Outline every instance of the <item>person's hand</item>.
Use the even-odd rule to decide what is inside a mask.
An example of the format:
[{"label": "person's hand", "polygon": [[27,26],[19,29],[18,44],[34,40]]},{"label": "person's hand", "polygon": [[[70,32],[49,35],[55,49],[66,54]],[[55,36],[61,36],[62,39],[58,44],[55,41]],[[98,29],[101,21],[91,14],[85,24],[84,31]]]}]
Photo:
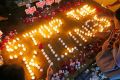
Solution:
[{"label": "person's hand", "polygon": [[103,52],[107,50],[109,45],[109,41],[107,39],[102,46],[102,50]]},{"label": "person's hand", "polygon": [[114,50],[115,49],[118,49],[119,48],[120,40],[119,39],[115,41],[113,45]]},{"label": "person's hand", "polygon": [[115,29],[116,29],[120,30],[120,24],[117,18],[114,16],[113,20],[114,18]]},{"label": "person's hand", "polygon": [[50,79],[53,74],[53,69],[51,67],[51,65],[50,65],[47,70],[47,75],[46,80],[50,80]]},{"label": "person's hand", "polygon": [[113,37],[114,33],[114,32],[113,30],[110,34],[109,38],[104,42],[102,46],[102,50],[103,52],[107,50],[109,45],[110,45],[110,42]]}]

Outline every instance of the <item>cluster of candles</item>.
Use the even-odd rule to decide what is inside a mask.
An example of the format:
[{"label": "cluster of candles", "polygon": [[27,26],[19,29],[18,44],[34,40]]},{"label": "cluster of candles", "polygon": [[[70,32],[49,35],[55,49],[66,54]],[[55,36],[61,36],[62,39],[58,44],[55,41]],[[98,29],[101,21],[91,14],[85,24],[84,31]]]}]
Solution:
[{"label": "cluster of candles", "polygon": [[[76,46],[70,49],[62,39],[62,38],[57,39],[60,41],[62,45],[66,48],[69,53],[72,53],[76,50],[78,50]],[[66,56],[66,53],[65,54]]]},{"label": "cluster of candles", "polygon": [[58,28],[63,24],[62,20],[58,19],[55,19],[51,21],[50,20],[49,25],[52,29],[53,27],[53,29],[56,33],[60,33],[59,32]]},{"label": "cluster of candles", "polygon": [[79,29],[76,30],[75,28],[74,32],[85,42],[87,42],[87,40],[79,31]]},{"label": "cluster of candles", "polygon": [[[17,38],[11,41],[12,42],[8,41],[8,43],[6,44],[6,51],[10,52],[10,53],[20,49],[21,51],[19,53],[20,56],[23,56],[23,50],[25,52],[26,51],[25,45],[24,44],[17,44],[17,42],[21,39]],[[15,55],[9,55],[9,59],[17,59],[18,58],[18,55],[15,54]],[[15,44],[16,44],[16,45]],[[15,45],[15,46],[14,46]],[[22,49],[21,48],[22,48]]]},{"label": "cluster of candles", "polygon": [[[80,38],[81,36],[81,39],[85,42],[87,42],[87,38],[86,40],[85,36],[90,37],[95,37],[95,33],[98,32],[103,32],[104,29],[109,27],[111,25],[109,20],[106,19],[108,18],[99,18],[95,15],[92,20],[87,20],[84,25],[83,24],[81,28],[84,30],[76,29],[74,29],[74,31]],[[93,26],[89,26],[91,25],[87,24],[91,22],[94,23]],[[74,40],[76,40],[76,39],[70,32],[69,35],[71,35]],[[94,27],[100,27],[98,28],[94,29],[96,28]],[[95,22],[96,22],[96,23],[95,24]],[[78,42],[77,41],[77,43],[78,43]]]},{"label": "cluster of candles", "polygon": [[97,31],[95,29],[91,28],[93,30],[90,30],[84,26],[81,27],[85,30],[75,29],[74,30],[74,31],[84,35],[90,37],[94,37],[95,35],[93,34]]},{"label": "cluster of candles", "polygon": [[[13,54],[15,55],[10,54],[9,57],[9,59],[17,59],[19,55],[20,56],[22,57],[27,69],[29,72],[31,76],[31,79],[35,79],[35,75],[31,68],[32,67],[34,67],[38,69],[42,72],[43,70],[44,69],[40,68],[40,66],[33,61],[35,60],[37,53],[37,51],[34,51],[34,55],[33,53],[31,60],[30,58],[30,62],[29,63],[27,58],[24,58],[26,57],[22,54],[26,51],[26,48],[24,44],[20,44],[20,38],[15,38],[14,40],[10,41],[9,40],[7,44],[6,42],[6,51],[11,52],[13,52],[17,50],[17,52],[20,54]],[[58,28],[62,25],[62,21],[59,19],[54,19],[50,21],[48,25],[49,26],[45,25],[39,27],[41,28],[35,29],[29,32],[22,35],[23,38],[30,37],[32,41],[34,44],[35,45],[37,45],[37,42],[35,38],[34,39],[34,34],[35,36],[38,32],[39,33],[45,38],[50,38],[50,37],[53,33],[54,32],[59,33],[59,32]],[[43,54],[48,62],[49,63],[52,65],[53,65],[53,63],[45,52],[43,48],[42,50],[41,50]],[[58,58],[58,56],[52,48],[52,47],[50,44],[49,47],[51,50],[54,55],[55,53],[55,56],[59,62],[60,58],[59,56]],[[63,56],[65,55],[61,55],[61,58],[65,57]]]},{"label": "cluster of candles", "polygon": [[82,45],[78,39],[70,32],[68,33],[71,38],[78,44],[80,45],[78,46],[82,46]]},{"label": "cluster of candles", "polygon": [[51,21],[50,21],[48,26],[46,25],[40,26],[39,31],[40,34],[45,38],[50,38],[54,31],[57,33],[59,33],[59,28],[62,24],[62,21],[59,19],[55,19]]},{"label": "cluster of candles", "polygon": [[36,29],[34,30],[33,30],[30,32],[23,34],[24,39],[25,38],[30,36],[31,34],[32,36],[37,33],[37,29]]},{"label": "cluster of candles", "polygon": [[[15,50],[19,49],[17,48],[22,48],[22,51],[19,52],[19,55],[22,56],[23,56],[23,50],[25,53],[26,49],[24,45],[25,44],[18,44],[18,46],[14,46]],[[11,54],[9,57],[11,59],[17,59],[18,57],[19,56],[15,54],[15,55],[12,56]],[[13,49],[13,51],[14,51],[14,50]]]},{"label": "cluster of candles", "polygon": [[[81,27],[89,34],[85,34],[85,35],[90,37],[94,37],[96,32],[98,32],[98,29],[97,31],[98,27],[97,29],[94,28],[99,26],[94,26],[97,24],[94,24],[95,23],[97,22],[94,20],[87,20],[83,26]],[[94,23],[92,24],[94,25],[92,26],[91,24],[91,26],[87,23]],[[86,26],[86,27],[85,28],[85,26]]]},{"label": "cluster of candles", "polygon": [[30,32],[23,34],[23,36],[24,38],[30,36],[32,39],[35,45],[36,45],[37,42],[35,40],[32,35],[36,34],[37,32],[40,33],[41,36],[45,38],[49,38],[53,35],[54,31],[55,33],[59,33],[59,27],[63,24],[61,19],[55,19],[51,20],[48,24],[48,25],[45,24],[40,26],[38,29],[33,30]]},{"label": "cluster of candles", "polygon": [[[93,20],[87,20],[83,26],[81,27],[84,28],[87,32],[88,30],[87,31],[88,27],[91,31],[94,27],[97,27],[93,25],[94,26],[90,26],[89,23],[94,23],[95,20],[91,19]],[[85,26],[86,26],[86,27],[85,28]]]},{"label": "cluster of candles", "polygon": [[36,45],[38,44],[34,37],[31,35],[30,36],[35,46]]},{"label": "cluster of candles", "polygon": [[[35,75],[31,68],[32,67],[30,66],[35,67],[41,72],[43,72],[43,70],[39,65],[34,62],[34,61],[36,57],[35,55],[37,55],[37,51],[34,51],[34,54],[31,59],[29,63],[28,60],[24,57],[22,58],[24,59],[22,59],[25,64],[26,67],[30,75],[32,80],[36,79],[35,78]],[[17,58],[19,57],[16,55],[13,56],[10,56],[10,59]],[[21,52],[18,54],[23,55],[23,53]]]},{"label": "cluster of candles", "polygon": [[[17,44],[17,40],[18,41],[21,39],[17,38],[15,39],[14,40],[10,42],[10,40],[6,45],[6,50],[9,52],[13,52],[18,49],[20,49],[19,55],[22,56],[23,56],[23,51],[26,51],[25,45],[23,44]],[[23,59],[21,60],[23,60],[30,75],[32,80],[36,79],[35,78],[35,75],[31,68],[31,66],[35,67],[41,71],[42,72],[43,71],[42,67],[41,69],[39,65],[34,63],[34,59],[37,57],[35,55],[37,55],[37,53],[38,52],[34,51],[34,55],[32,57],[31,61],[29,63],[28,61],[24,56]],[[16,54],[14,55],[9,55],[9,59],[17,59],[18,57],[18,55]],[[31,36],[32,33],[27,34],[23,35],[23,37],[26,37],[30,35],[31,38],[33,38],[32,34]],[[12,45],[15,45],[17,46],[13,46],[13,47],[12,49]],[[32,39],[32,41],[33,40],[35,39]],[[35,31],[34,30],[34,32],[35,32]],[[33,42],[34,42],[35,41],[33,41]],[[22,49],[22,50],[21,51],[21,49]]]},{"label": "cluster of candles", "polygon": [[44,49],[41,49],[42,54],[43,54],[50,65],[53,65],[53,63],[50,59],[46,53]]},{"label": "cluster of candles", "polygon": [[[51,37],[49,36],[53,34],[49,28],[45,25],[44,25],[39,28],[39,32],[45,39],[46,37],[49,38]],[[48,31],[49,34],[47,34],[43,31]]]},{"label": "cluster of candles", "polygon": [[67,11],[67,16],[73,18],[77,19],[75,20],[80,20],[81,17],[84,17],[88,15],[89,15],[93,14],[97,11],[88,5],[84,5],[83,7],[78,9],[74,9],[68,12]]},{"label": "cluster of candles", "polygon": [[30,63],[26,61],[28,60],[24,57],[23,56],[23,61],[30,75],[32,80],[36,79],[35,78],[35,75],[31,68],[29,64]]},{"label": "cluster of candles", "polygon": [[[12,52],[17,49],[18,49],[18,46],[13,46],[15,47],[13,48],[10,47],[21,39],[17,38],[12,41],[10,42],[9,40],[8,43],[6,45],[6,49],[8,52]],[[20,47],[22,46],[19,46],[19,48]],[[17,44],[19,45],[21,44]]]},{"label": "cluster of candles", "polygon": [[60,61],[60,57],[58,57],[58,53],[57,55],[55,51],[54,51],[52,46],[50,45],[52,44],[48,44],[48,46],[50,49],[52,53],[57,59],[59,61]]},{"label": "cluster of candles", "polygon": [[36,31],[37,33],[37,30],[34,30],[34,31],[27,33],[24,35],[23,36],[24,38],[29,37],[31,38],[35,46],[36,44],[37,46],[37,42],[33,36]]},{"label": "cluster of candles", "polygon": [[100,27],[99,31],[101,32],[105,29],[103,28],[109,28],[107,27],[111,26],[110,20],[106,18],[102,17],[103,18],[98,18],[98,16],[96,15],[92,18],[98,22],[99,23],[97,23],[93,26],[99,26]]},{"label": "cluster of candles", "polygon": [[44,69],[40,68],[40,65],[34,63],[34,59],[36,58],[37,52],[38,51],[34,50],[34,54],[32,55],[32,59],[30,60],[29,65],[30,65],[37,68],[38,69],[42,72],[43,70]]},{"label": "cluster of candles", "polygon": [[[78,39],[74,36],[76,34],[77,35],[85,42],[87,42],[87,38],[85,37],[93,37],[95,36],[95,32],[100,31],[101,33],[104,29],[105,28],[109,27],[111,25],[109,20],[106,19],[108,18],[98,18],[98,17],[96,14],[91,20],[87,20],[84,25],[80,26],[82,27],[81,31],[80,29],[75,29],[73,30],[75,34],[73,35],[72,32],[69,32],[69,36],[78,44],[80,45],[78,46],[82,46],[82,45]],[[32,69],[31,67],[35,67],[36,68],[42,72],[43,70],[35,61],[37,53],[37,51],[35,50],[32,52],[35,54],[32,54],[32,59],[31,57],[29,62],[29,59],[25,58],[24,54],[23,53],[27,50],[24,44],[17,43],[20,41],[20,38],[15,38],[14,40],[10,41],[9,40],[7,44],[6,42],[6,51],[11,52],[11,53],[15,51],[18,52],[19,49],[19,54],[16,54],[12,56],[11,54],[9,57],[9,59],[17,59],[19,55],[20,56],[21,56],[24,63],[30,75],[32,80],[36,79],[35,78],[35,74]],[[58,33],[60,32],[59,29],[62,25],[63,23],[61,19],[55,19],[51,20],[48,24],[41,25],[38,29],[35,29],[27,33],[23,34],[22,38],[30,37],[32,41],[35,44],[33,45],[37,45],[38,44],[35,38],[34,39],[34,34],[35,36],[38,32],[43,38],[50,38],[54,33]],[[85,16],[94,14],[97,11],[88,5],[84,5],[83,7],[78,9],[74,9],[68,12],[67,11],[67,16],[68,16],[77,20],[79,20],[83,17],[85,17]],[[62,38],[57,39],[60,41],[60,42],[68,52],[66,52],[62,55],[59,57],[60,56],[56,53],[51,44],[48,44],[48,46],[50,50],[56,59],[59,61],[60,61],[62,57],[63,58],[69,54],[67,53],[72,53],[76,50],[78,50],[76,46],[72,48],[68,47],[68,46],[64,41]],[[53,65],[53,63],[49,57],[46,53],[44,49],[41,49],[42,54],[43,54],[50,65]],[[90,21],[91,22],[95,24],[92,26],[89,25]],[[98,28],[96,30],[95,27],[99,27],[99,31]],[[86,48],[85,46],[82,47]]]},{"label": "cluster of candles", "polygon": [[28,71],[30,75],[32,80],[36,79],[35,78],[35,75],[31,68],[31,67],[35,67],[36,68],[41,72],[43,72],[43,70],[40,66],[40,64],[39,66],[36,62],[35,64],[35,60],[37,53],[38,52],[34,50],[33,53],[35,54],[33,54],[31,59],[28,63],[28,60],[24,57],[23,56],[23,61],[25,64]]},{"label": "cluster of candles", "polygon": [[29,37],[31,38],[35,46],[36,44],[37,46],[37,42],[33,36],[36,32],[37,34],[37,30],[35,29],[36,30],[32,30],[31,32],[24,34],[23,35],[24,38]]}]

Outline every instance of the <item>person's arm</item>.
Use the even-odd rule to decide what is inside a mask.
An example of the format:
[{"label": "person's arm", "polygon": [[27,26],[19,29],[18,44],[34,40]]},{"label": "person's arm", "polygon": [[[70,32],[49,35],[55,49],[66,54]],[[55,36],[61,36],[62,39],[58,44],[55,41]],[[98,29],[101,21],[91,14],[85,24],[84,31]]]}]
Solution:
[{"label": "person's arm", "polygon": [[115,29],[120,30],[120,23],[116,17],[114,15],[113,21],[114,19]]},{"label": "person's arm", "polygon": [[50,65],[47,70],[47,75],[46,80],[51,80],[51,78],[53,74],[53,69],[51,67],[51,65]]},{"label": "person's arm", "polygon": [[117,42],[116,40],[113,46],[113,56],[115,61],[118,67],[119,66],[120,68],[120,40],[118,38]]},{"label": "person's arm", "polygon": [[46,77],[46,80],[51,80],[51,78],[50,77]]},{"label": "person's arm", "polygon": [[103,43],[102,48],[102,52],[104,52],[109,49],[110,41],[112,38],[114,34],[113,30],[110,34],[109,38]]}]

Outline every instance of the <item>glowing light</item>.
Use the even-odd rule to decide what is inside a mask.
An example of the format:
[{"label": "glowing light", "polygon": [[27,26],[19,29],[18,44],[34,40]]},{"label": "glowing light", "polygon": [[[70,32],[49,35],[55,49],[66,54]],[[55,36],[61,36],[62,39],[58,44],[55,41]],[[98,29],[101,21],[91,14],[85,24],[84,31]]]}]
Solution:
[{"label": "glowing light", "polygon": [[16,55],[14,55],[15,60],[17,58],[19,57]]},{"label": "glowing light", "polygon": [[19,41],[21,39],[17,38],[15,39]]},{"label": "glowing light", "polygon": [[13,56],[9,56],[10,59],[13,59]]},{"label": "glowing light", "polygon": [[23,61],[26,61],[26,58],[24,56]]},{"label": "glowing light", "polygon": [[8,42],[9,45],[11,45],[11,42]]},{"label": "glowing light", "polygon": [[50,38],[54,32],[59,33],[59,32],[58,28],[62,25],[62,21],[59,19],[55,19],[51,20],[48,24],[50,25],[45,25],[45,24],[41,26],[40,25],[39,32],[44,38]]},{"label": "glowing light", "polygon": [[65,53],[65,55],[68,55],[68,53]]},{"label": "glowing light", "polygon": [[18,54],[23,55],[23,53],[21,52]]},{"label": "glowing light", "polygon": [[60,61],[60,58],[57,58],[58,61]]},{"label": "glowing light", "polygon": [[19,45],[18,43],[18,47],[21,47],[20,43]]},{"label": "glowing light", "polygon": [[71,17],[77,20],[80,20],[80,18],[85,16],[94,14],[96,11],[96,10],[91,7],[87,5],[82,6],[84,7],[78,9],[74,9],[66,13],[67,16],[70,17]]},{"label": "glowing light", "polygon": [[13,40],[13,43],[17,42],[15,41],[17,40]]},{"label": "glowing light", "polygon": [[41,72],[43,72],[43,69],[40,69]]},{"label": "glowing light", "polygon": [[26,48],[23,48],[23,51],[26,51]]},{"label": "glowing light", "polygon": [[34,54],[37,54],[37,51],[34,50]]},{"label": "glowing light", "polygon": [[[50,62],[51,64],[51,61],[47,54],[45,53],[44,49],[41,49],[41,51],[45,57],[49,64]],[[47,60],[47,58],[48,58],[48,59]]]},{"label": "glowing light", "polygon": [[18,49],[18,47],[16,46],[14,46],[14,49]]},{"label": "glowing light", "polygon": [[64,55],[61,55],[61,58],[64,58]]},{"label": "glowing light", "polygon": [[[58,56],[53,49],[51,44],[48,44],[48,48],[49,47],[51,51],[55,58],[56,57],[57,59]],[[48,59],[47,58],[47,60],[48,60]]]},{"label": "glowing light", "polygon": [[[74,30],[74,31],[84,42],[88,42],[87,41],[83,35],[78,31]],[[83,32],[82,32],[83,34],[85,33]]]}]

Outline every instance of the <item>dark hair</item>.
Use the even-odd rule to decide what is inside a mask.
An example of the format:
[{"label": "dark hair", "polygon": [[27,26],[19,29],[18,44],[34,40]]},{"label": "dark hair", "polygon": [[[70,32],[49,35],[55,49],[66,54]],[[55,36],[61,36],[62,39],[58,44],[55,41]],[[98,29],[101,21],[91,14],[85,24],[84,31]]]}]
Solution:
[{"label": "dark hair", "polygon": [[116,10],[115,13],[116,18],[120,21],[120,8]]},{"label": "dark hair", "polygon": [[0,80],[25,80],[24,72],[23,68],[17,65],[2,65],[4,66],[0,66]]}]

